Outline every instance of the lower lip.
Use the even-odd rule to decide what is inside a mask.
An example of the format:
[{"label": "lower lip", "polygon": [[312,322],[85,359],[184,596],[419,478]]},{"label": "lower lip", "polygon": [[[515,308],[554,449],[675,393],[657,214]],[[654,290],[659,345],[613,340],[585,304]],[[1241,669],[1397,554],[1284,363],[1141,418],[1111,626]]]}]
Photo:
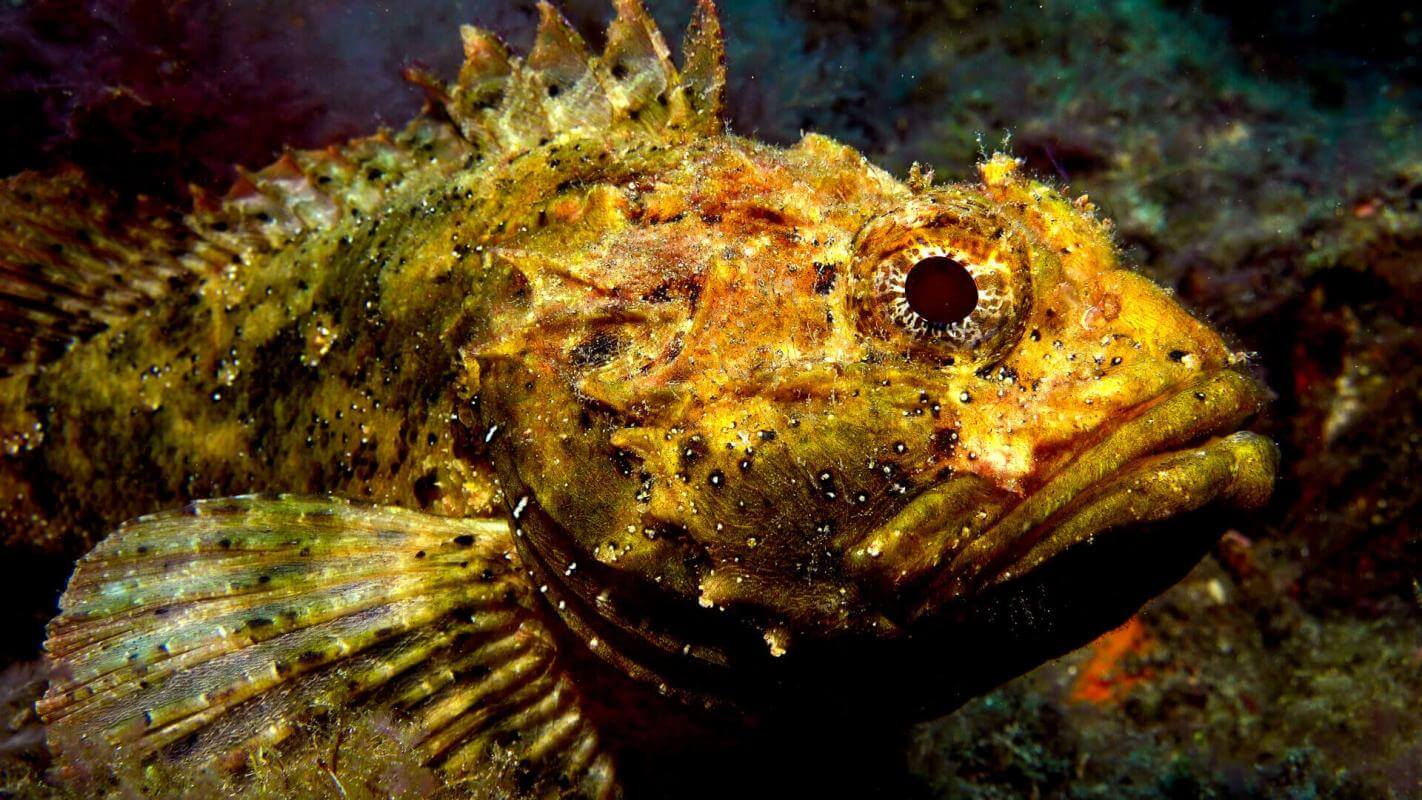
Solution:
[{"label": "lower lip", "polygon": [[[1267,497],[1276,459],[1271,442],[1249,433],[1211,441],[1185,452],[1205,452],[1208,458],[1196,465],[1179,464],[1164,473],[1173,481],[1157,484],[1158,493],[1174,492],[1167,503],[1152,495],[1125,503],[1115,510],[1119,521],[1107,515],[1107,487],[1139,473],[1132,465],[1148,465],[1205,438],[1232,432],[1263,407],[1268,393],[1261,383],[1234,370],[1211,373],[1156,401],[1074,459],[1045,484],[957,554],[930,583],[916,617],[924,615],[1011,570],[1013,565],[1036,563],[1099,530],[1132,521],[1153,519],[1195,508],[1214,499],[1231,499],[1242,505],[1261,495]],[[1070,525],[1072,538],[1057,534],[1060,523]]]}]

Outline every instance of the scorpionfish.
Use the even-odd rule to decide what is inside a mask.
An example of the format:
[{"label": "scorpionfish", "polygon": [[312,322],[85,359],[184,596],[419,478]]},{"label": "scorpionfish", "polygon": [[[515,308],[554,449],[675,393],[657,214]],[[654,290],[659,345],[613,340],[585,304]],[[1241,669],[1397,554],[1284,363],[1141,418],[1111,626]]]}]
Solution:
[{"label": "scorpionfish", "polygon": [[431,774],[467,788],[505,779],[529,796],[647,796],[659,770],[745,731],[831,718],[901,724],[939,714],[1117,625],[1194,566],[1224,528],[1199,512],[1257,509],[1271,495],[1277,448],[1245,427],[1270,395],[1223,336],[1121,260],[1107,222],[1000,154],[983,159],[976,181],[939,184],[922,168],[900,181],[845,145],[811,132],[784,149],[730,134],[721,116],[725,82],[722,34],[710,0],[698,5],[678,64],[639,0],[619,0],[600,55],[546,2],[532,50],[519,58],[484,30],[462,27],[465,62],[453,83],[419,74],[427,109],[401,131],[295,152],[180,211],[97,191],[75,170],[13,176],[0,187],[1,498],[6,542],[83,554],[46,634],[51,683],[38,706],[61,777],[148,764],[241,780],[260,762],[306,758],[323,730],[363,714]]}]

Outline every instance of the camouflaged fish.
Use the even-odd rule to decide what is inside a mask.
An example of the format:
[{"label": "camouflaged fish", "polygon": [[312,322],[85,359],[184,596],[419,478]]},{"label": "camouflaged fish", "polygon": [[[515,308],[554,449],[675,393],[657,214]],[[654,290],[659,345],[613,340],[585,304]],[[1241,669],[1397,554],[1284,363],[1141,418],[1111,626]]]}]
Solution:
[{"label": "camouflaged fish", "polygon": [[433,102],[402,132],[289,155],[183,215],[94,193],[76,173],[11,178],[0,193],[0,322],[8,373],[0,382],[0,492],[9,542],[99,544],[79,562],[45,646],[56,672],[39,709],[65,774],[110,764],[228,765],[298,753],[322,720],[350,708],[379,710],[418,759],[469,787],[510,763],[529,794],[615,796],[649,779],[661,754],[696,749],[693,733],[834,713],[903,721],[939,713],[1114,626],[1191,567],[1222,529],[1187,511],[1259,507],[1271,492],[1277,451],[1243,426],[1267,395],[1218,334],[1118,259],[1107,224],[1000,155],[982,163],[979,182],[936,186],[921,169],[900,182],[847,147],[814,133],[783,150],[726,133],[720,114],[724,82],[721,34],[709,0],[695,11],[680,68],[637,0],[618,0],[603,54],[592,57],[570,25],[545,3],[535,45],[522,61],[483,30],[462,29],[466,61],[453,85],[422,77]]}]

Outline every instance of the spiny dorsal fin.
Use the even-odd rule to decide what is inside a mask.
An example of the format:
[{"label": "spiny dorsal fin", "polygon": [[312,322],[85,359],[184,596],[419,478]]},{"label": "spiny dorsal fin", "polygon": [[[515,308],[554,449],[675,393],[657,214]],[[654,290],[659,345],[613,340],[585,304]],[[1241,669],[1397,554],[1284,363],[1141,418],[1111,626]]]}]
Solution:
[{"label": "spiny dorsal fin", "polygon": [[276,248],[307,231],[328,229],[353,212],[366,215],[376,212],[387,199],[415,182],[463,168],[472,154],[469,144],[445,123],[421,115],[394,136],[386,131],[322,149],[289,152],[257,173],[238,168],[238,179],[222,199],[211,198],[195,188],[196,202],[188,223],[208,242],[236,256],[255,250]]},{"label": "spiny dorsal fin", "polygon": [[540,22],[536,40],[527,62],[527,67],[538,74],[544,89],[549,122],[554,131],[581,126],[591,128],[605,127],[611,120],[612,110],[604,84],[581,38],[562,15],[545,0],[539,4]]},{"label": "spiny dorsal fin", "polygon": [[49,175],[27,172],[0,182],[0,371],[25,363],[42,363],[56,357],[72,340],[90,335],[145,306],[175,286],[188,282],[195,272],[181,256],[195,238],[179,215],[144,197],[125,203],[91,185],[76,168]]},{"label": "spiny dorsal fin", "polygon": [[493,34],[474,28],[462,28],[466,61],[455,84],[448,87],[424,75],[414,76],[478,151],[512,156],[559,136],[577,131],[593,134],[626,125],[643,131],[658,138],[677,131],[699,134],[719,133],[724,70],[719,27],[712,2],[701,0],[689,31],[686,76],[679,75],[662,35],[639,0],[614,0],[617,16],[608,28],[606,48],[601,56],[590,56],[582,39],[550,3],[540,2],[540,21],[535,43],[526,61],[513,57]]},{"label": "spiny dorsal fin", "polygon": [[684,65],[682,75],[687,97],[695,114],[700,117],[719,118],[723,110],[726,79],[723,34],[713,3],[709,0],[700,0],[687,32],[683,48]]},{"label": "spiny dorsal fin", "polygon": [[45,648],[54,667],[50,688],[38,706],[63,772],[156,761],[180,767],[240,766],[256,749],[298,745],[294,734],[324,712],[362,714],[389,723],[422,763],[483,777],[500,762],[524,764],[540,782],[605,797],[616,789],[610,761],[556,652],[553,635],[533,610],[534,593],[520,571],[506,521],[444,518],[391,507],[367,506],[336,499],[280,496],[227,498],[193,503],[185,511],[148,516],[126,524],[82,559],[61,601],[62,613],[50,626]]},{"label": "spiny dorsal fin", "polygon": [[223,198],[193,186],[194,205],[187,215],[142,196],[126,201],[91,183],[74,167],[50,174],[24,173],[0,182],[0,375],[23,365],[41,365],[61,355],[71,343],[82,340],[134,314],[169,293],[279,247],[307,231],[329,229],[351,214],[374,214],[391,195],[415,183],[467,168],[472,151],[468,142],[444,122],[422,115],[397,134],[382,133],[324,149],[289,152],[259,172],[238,169],[238,178]]},{"label": "spiny dorsal fin", "polygon": [[679,74],[660,31],[639,0],[614,0],[616,11],[602,56],[590,56],[582,39],[550,3],[541,2],[539,31],[527,61],[514,58],[493,34],[468,26],[461,28],[465,60],[455,84],[449,86],[421,72],[410,74],[449,119],[422,114],[396,135],[387,132],[322,149],[288,152],[268,167],[254,172],[240,169],[233,187],[220,199],[194,187],[194,208],[185,218],[140,199],[126,218],[115,210],[121,207],[71,171],[52,177],[23,174],[0,185],[0,375],[9,368],[52,360],[72,342],[100,331],[175,288],[276,249],[309,231],[330,229],[350,217],[374,215],[394,195],[470,167],[484,159],[508,158],[567,134],[606,135],[620,128],[654,139],[718,134],[725,81],[721,31],[712,0],[700,0],[687,34],[684,70]]},{"label": "spiny dorsal fin", "polygon": [[619,90],[614,101],[620,112],[650,128],[665,124],[665,105],[671,88],[677,84],[677,73],[671,61],[669,49],[655,24],[639,0],[615,0],[617,16],[609,27],[603,59]]}]

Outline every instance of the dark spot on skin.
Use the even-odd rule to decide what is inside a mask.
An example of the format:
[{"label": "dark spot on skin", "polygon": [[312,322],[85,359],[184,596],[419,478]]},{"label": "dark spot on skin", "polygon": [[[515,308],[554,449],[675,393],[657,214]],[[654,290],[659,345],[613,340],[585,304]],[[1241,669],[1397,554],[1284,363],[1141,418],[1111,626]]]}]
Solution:
[{"label": "dark spot on skin", "polygon": [[455,457],[465,461],[476,461],[482,458],[487,451],[486,430],[481,427],[477,430],[464,422],[457,414],[451,421],[450,428],[451,450]]},{"label": "dark spot on skin", "polygon": [[645,528],[644,532],[649,538],[654,539],[663,538],[673,540],[682,540],[688,537],[688,532],[686,528],[672,523],[663,522],[659,522]]},{"label": "dark spot on skin", "polygon": [[258,583],[263,585],[267,584],[271,582],[271,575],[265,574],[258,577]]},{"label": "dark spot on skin", "polygon": [[665,362],[669,363],[675,360],[681,353],[684,347],[684,344],[681,339],[680,335],[677,335],[667,348],[662,357]]},{"label": "dark spot on skin", "polygon": [[260,617],[256,617],[248,620],[248,627],[254,629],[272,626],[275,623],[270,618]]},{"label": "dark spot on skin", "polygon": [[436,471],[432,470],[415,480],[413,488],[415,498],[422,508],[428,508],[440,498],[442,493],[439,487]]},{"label": "dark spot on skin", "polygon": [[218,545],[221,549],[230,549],[232,546],[232,542],[229,538],[226,538],[219,540]]},{"label": "dark spot on skin", "polygon": [[777,437],[777,433],[773,430],[767,430],[758,431],[758,436],[761,441],[766,442],[774,441]]},{"label": "dark spot on skin", "polygon": [[744,213],[745,217],[749,220],[764,222],[770,225],[779,226],[787,225],[787,219],[783,213],[779,210],[760,206],[753,206],[746,209]]},{"label": "dark spot on skin", "polygon": [[309,650],[300,654],[297,659],[302,664],[308,665],[320,663],[324,660],[324,656],[321,652],[313,650]]},{"label": "dark spot on skin", "polygon": [[704,439],[697,433],[684,440],[681,445],[681,467],[686,470],[699,461],[709,452]]},{"label": "dark spot on skin", "polygon": [[1198,391],[1194,393],[1194,398],[1200,401],[1206,401],[1207,397],[1206,393]]},{"label": "dark spot on skin", "polygon": [[417,559],[422,559],[426,557],[426,551],[422,550],[416,552],[415,557]]},{"label": "dark spot on skin", "polygon": [[815,275],[814,292],[821,295],[827,295],[832,291],[837,275],[836,265],[818,262],[814,262]]},{"label": "dark spot on skin", "polygon": [[613,359],[620,349],[621,343],[618,337],[607,331],[596,331],[581,343],[572,348],[569,354],[570,363],[577,369],[584,369],[603,366]]},{"label": "dark spot on skin", "polygon": [[474,536],[467,534],[456,536],[452,541],[455,544],[462,547],[468,547],[473,545],[474,541]]},{"label": "dark spot on skin", "polygon": [[511,299],[519,303],[526,301],[531,296],[531,285],[527,277],[520,271],[515,270],[508,275],[508,293]]},{"label": "dark spot on skin", "polygon": [[311,549],[308,547],[304,547],[299,551],[299,555],[303,557],[309,557],[311,554]]},{"label": "dark spot on skin", "polygon": [[547,88],[547,94],[549,98],[554,98],[558,97],[562,90],[560,86],[556,84],[550,84]]},{"label": "dark spot on skin", "polygon": [[644,302],[655,303],[662,303],[669,302],[671,298],[671,287],[669,282],[664,282],[645,294],[641,298]]},{"label": "dark spot on skin", "polygon": [[1185,359],[1188,353],[1179,349],[1169,351],[1168,356],[1172,361],[1181,362]]},{"label": "dark spot on skin", "polygon": [[625,477],[629,477],[633,474],[634,468],[640,461],[636,455],[629,451],[618,448],[614,448],[611,456],[613,464],[618,473]]},{"label": "dark spot on skin", "polygon": [[930,440],[930,450],[937,456],[941,458],[947,458],[954,452],[959,438],[957,430],[952,428],[944,428],[935,431]]}]

